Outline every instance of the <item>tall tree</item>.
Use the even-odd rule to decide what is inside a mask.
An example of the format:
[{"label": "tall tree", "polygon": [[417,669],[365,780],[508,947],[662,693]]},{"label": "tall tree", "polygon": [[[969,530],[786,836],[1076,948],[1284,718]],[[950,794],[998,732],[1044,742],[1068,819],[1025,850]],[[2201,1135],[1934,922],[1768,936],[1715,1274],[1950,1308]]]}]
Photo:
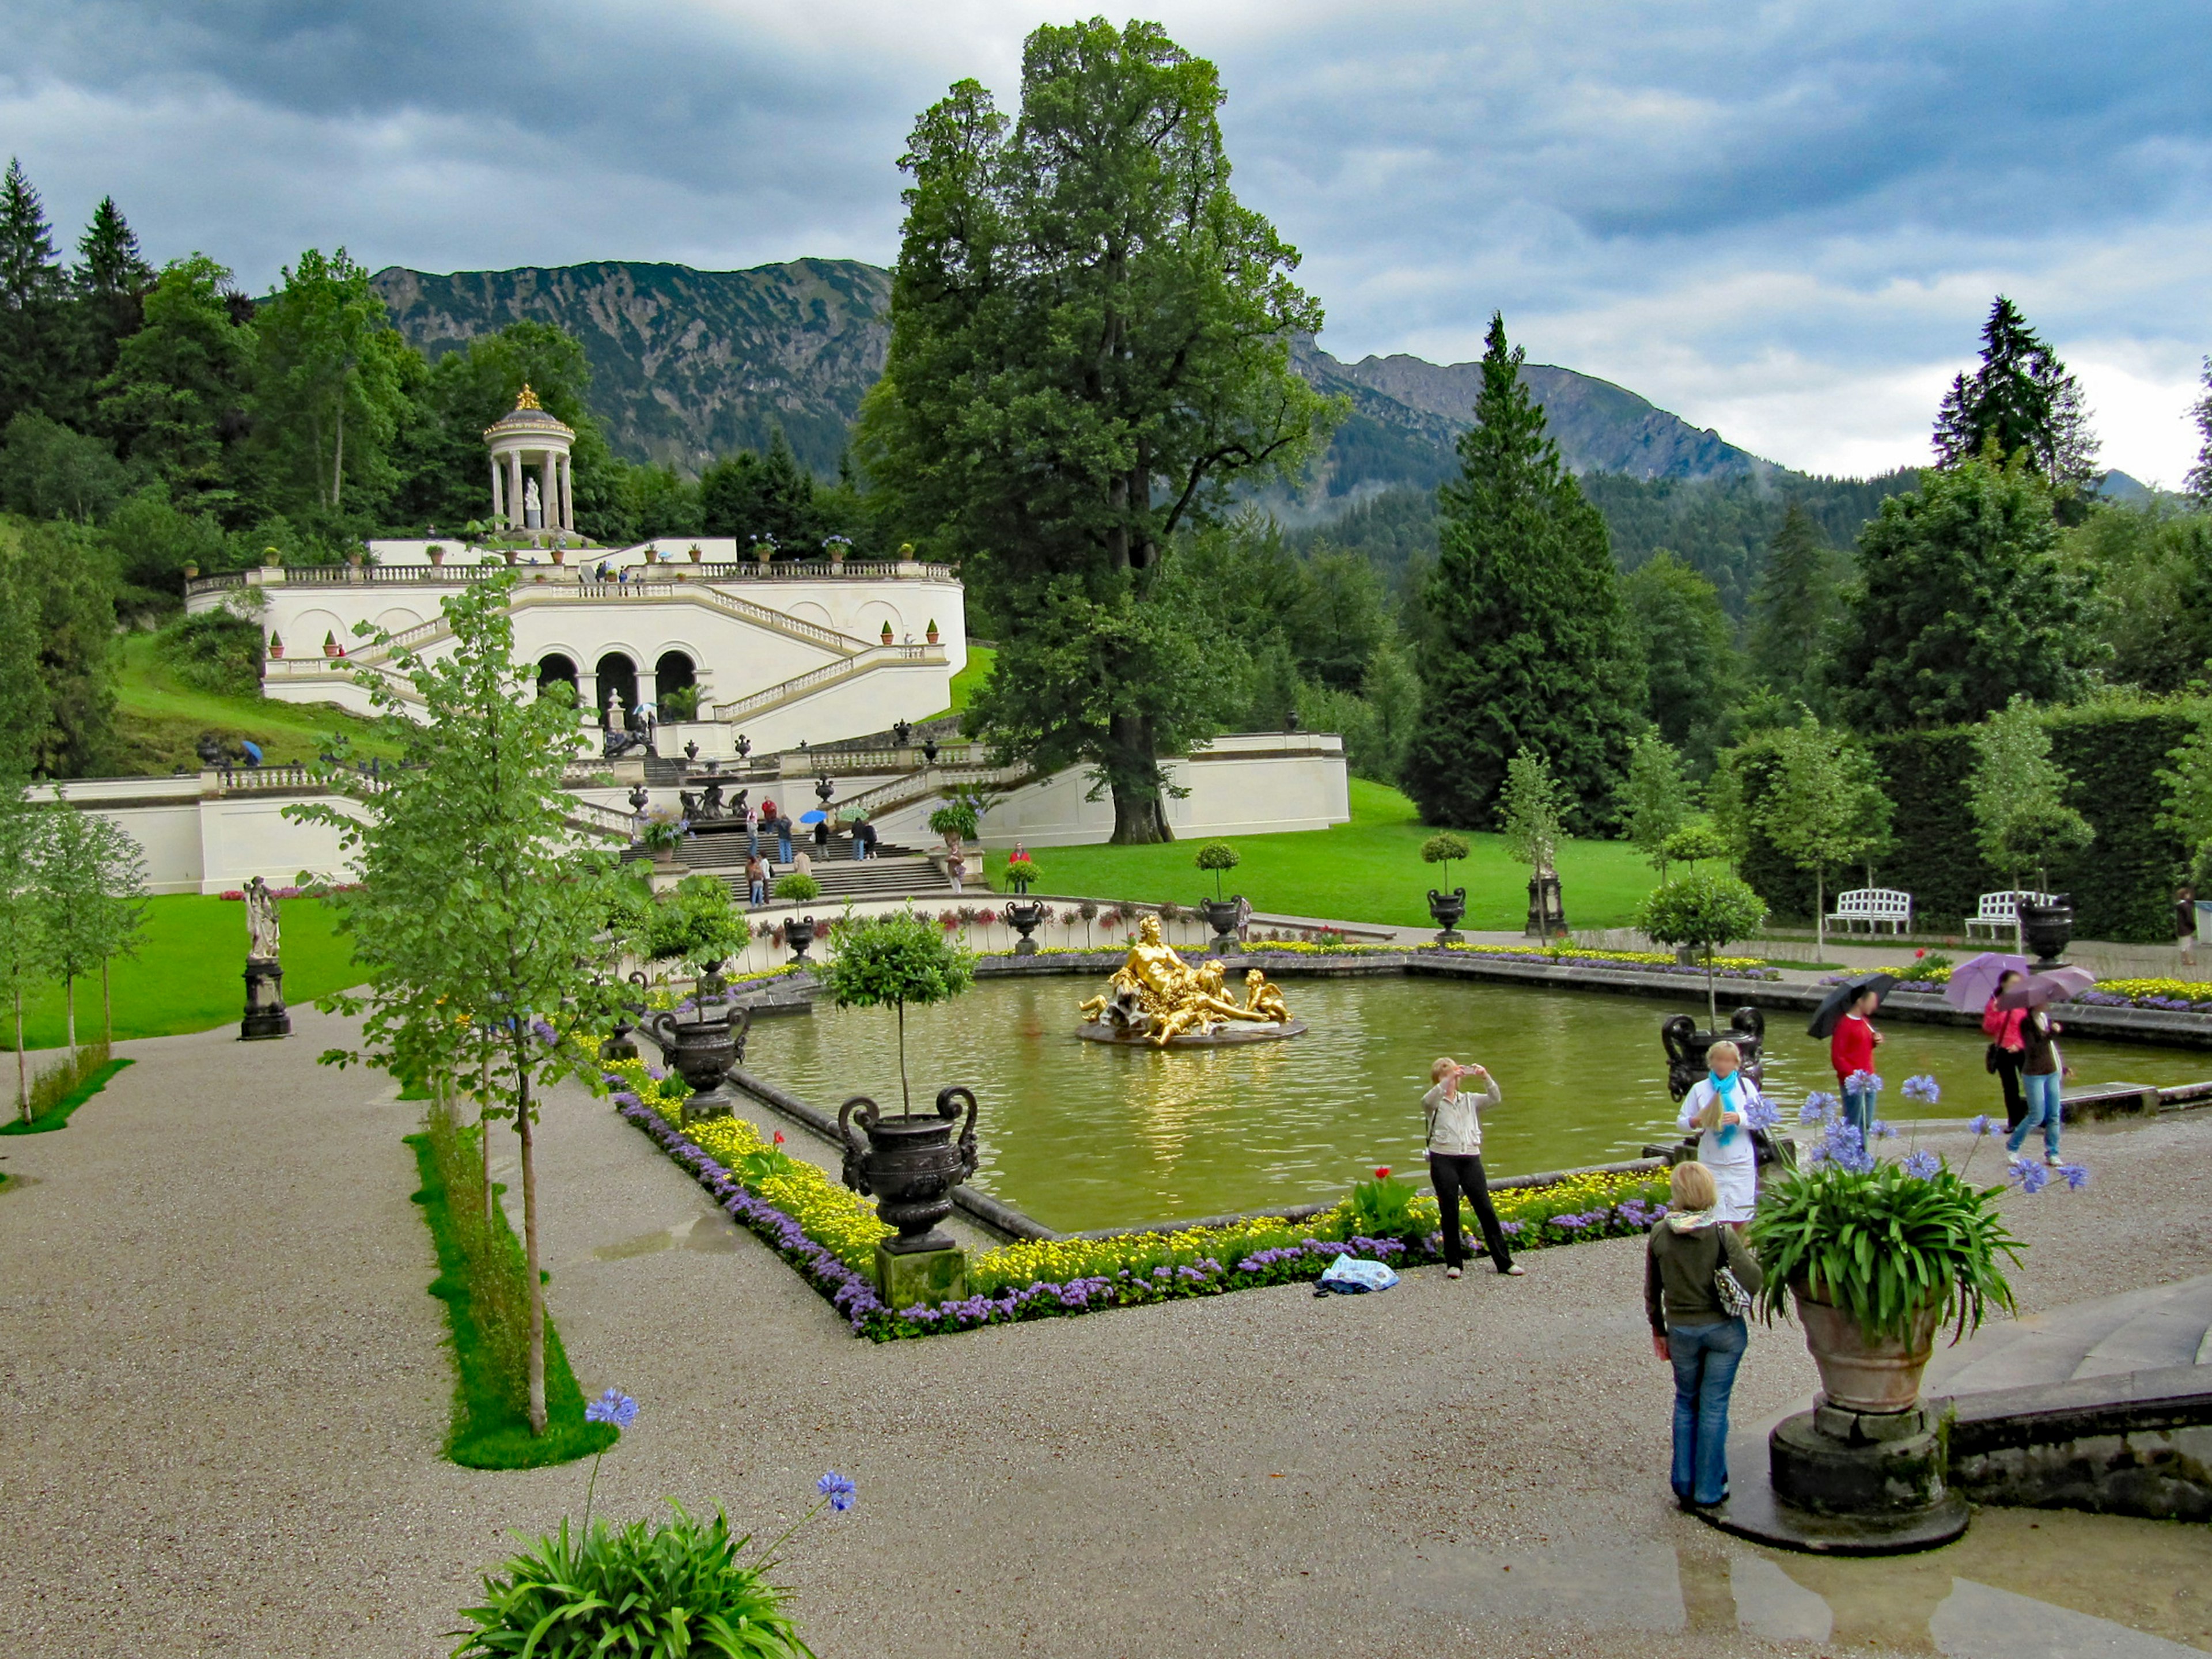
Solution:
[{"label": "tall tree", "polygon": [[1968,459],[1952,468],[1923,471],[1918,491],[1887,499],[1861,537],[1857,555],[1863,585],[1850,599],[1842,629],[1833,677],[1838,706],[1855,726],[1867,731],[1973,723],[2021,693],[2041,702],[2063,702],[2081,690],[2103,648],[2089,628],[2090,599],[2083,578],[2059,560],[2048,488],[2038,473],[2021,464]]},{"label": "tall tree", "polygon": [[722,458],[702,472],[698,487],[701,524],[706,534],[736,537],[741,554],[753,540],[773,541],[776,546],[797,555],[817,556],[824,531],[816,509],[814,477],[801,467],[780,424],[764,456],[746,449]]},{"label": "tall tree", "polygon": [[1671,552],[1662,549],[1623,580],[1622,592],[1634,635],[1643,652],[1647,688],[1646,714],[1667,742],[1679,749],[1701,773],[1710,768],[1713,754],[1727,739],[1728,726],[1747,687],[1746,665],[1715,585]]},{"label": "tall tree", "polygon": [[40,843],[37,882],[48,974],[64,983],[68,1047],[74,1062],[77,1048],[75,982],[98,969],[102,978],[105,1041],[112,1040],[112,1003],[106,991],[108,964],[116,955],[131,953],[143,922],[143,864],[136,842],[109,819],[62,802],[48,818]]},{"label": "tall tree", "polygon": [[67,414],[67,408],[56,408],[58,390],[70,381],[67,332],[67,283],[40,198],[16,158],[12,158],[0,182],[0,428],[27,408]]},{"label": "tall tree", "polygon": [[[6,760],[39,776],[62,778],[84,775],[107,750],[113,713],[114,579],[111,560],[97,533],[76,526],[53,522],[30,527],[13,550],[0,545],[0,612],[14,612],[29,624],[0,625],[0,718],[21,721],[21,747],[11,748]],[[21,689],[26,674],[21,654],[27,650],[40,696],[32,696]]]},{"label": "tall tree", "polygon": [[1155,24],[1092,21],[1035,31],[1024,45],[1021,117],[1010,125],[980,83],[962,81],[917,123],[901,165],[911,174],[885,374],[864,404],[857,451],[894,525],[961,563],[981,608],[1003,622],[996,672],[968,712],[969,729],[1046,769],[1087,763],[1114,801],[1116,842],[1167,839],[1161,758],[1210,733],[1223,702],[1204,675],[1205,621],[1170,603],[1162,578],[1182,533],[1218,518],[1238,488],[1297,467],[1330,424],[1334,410],[1290,368],[1290,340],[1322,326],[1321,307],[1291,281],[1297,254],[1234,196],[1218,114],[1223,94],[1213,66],[1183,52]]},{"label": "tall tree", "polygon": [[137,240],[111,195],[102,198],[77,245],[79,259],[70,273],[70,285],[77,299],[81,356],[80,373],[88,380],[96,380],[112,369],[121,342],[142,326],[142,301],[155,275],[143,256]]},{"label": "tall tree", "polygon": [[1531,891],[1538,896],[1536,909],[1541,933],[1547,939],[1551,912],[1538,890],[1546,874],[1554,872],[1557,847],[1564,834],[1562,789],[1546,757],[1524,747],[1510,760],[1499,803],[1500,826],[1510,855],[1532,868]]},{"label": "tall tree", "polygon": [[112,369],[99,385],[98,422],[131,459],[155,468],[179,499],[194,499],[216,509],[228,504],[223,463],[227,447],[243,435],[253,372],[255,331],[240,324],[229,305],[231,271],[198,252],[167,264],[143,298],[144,325],[120,343]]},{"label": "tall tree", "polygon": [[1792,497],[1770,545],[1767,561],[1751,598],[1751,623],[1747,644],[1752,669],[1764,683],[1787,699],[1818,707],[1823,669],[1841,607],[1838,574],[1839,557],[1801,499]]},{"label": "tall tree", "polygon": [[2197,428],[2200,441],[2197,457],[2185,480],[2185,488],[2201,507],[2212,507],[2212,356],[2204,360],[2202,382],[2203,392],[2191,406],[2189,416]]},{"label": "tall tree", "polygon": [[[453,648],[432,661],[398,648],[392,659],[421,702],[410,710],[385,675],[365,670],[359,678],[381,711],[395,715],[405,747],[365,820],[326,802],[286,808],[287,817],[333,828],[361,884],[331,896],[368,984],[367,996],[338,999],[346,1012],[366,1012],[362,1051],[331,1050],[325,1062],[369,1061],[415,1081],[458,1079],[483,1100],[487,1114],[512,1120],[520,1139],[530,1315],[527,1374],[530,1423],[538,1433],[545,1429],[544,1320],[534,1151],[539,1100],[561,1077],[596,1073],[586,1036],[614,1005],[591,968],[604,955],[599,935],[616,901],[609,856],[574,844],[562,776],[574,751],[574,708],[565,696],[538,696],[531,665],[517,660],[509,605],[515,581],[503,574],[444,601]],[[343,742],[334,752],[333,776],[345,776],[349,758]]]},{"label": "tall tree", "polygon": [[1777,767],[1768,791],[1758,805],[1757,823],[1778,849],[1815,878],[1816,952],[1825,957],[1826,884],[1828,872],[1858,861],[1887,840],[1892,808],[1867,752],[1840,732],[1825,727],[1808,712],[1797,725],[1776,734]]},{"label": "tall tree", "polygon": [[[2052,857],[2087,846],[2095,832],[2084,817],[2066,802],[2072,780],[2050,757],[2051,740],[2038,710],[2028,698],[2015,695],[2002,709],[1993,711],[1975,733],[1976,767],[1969,780],[1968,793],[1980,850],[1992,866],[2004,872],[2016,890],[2022,887],[2022,875],[2033,871],[2039,890],[2048,890],[2048,867]],[[2015,915],[2016,943],[2023,937],[2021,922]]]},{"label": "tall tree", "polygon": [[1680,753],[1656,732],[1646,732],[1638,739],[1632,751],[1623,794],[1623,827],[1627,838],[1656,869],[1662,884],[1667,879],[1667,843],[1690,817],[1690,792]]},{"label": "tall tree", "polygon": [[2025,453],[2030,464],[2056,491],[2077,491],[2088,485],[2097,447],[2077,381],[2008,298],[1998,295],[1982,331],[1981,362],[1972,374],[1960,374],[1942,402],[1933,440],[1940,465],[1948,467],[1978,456],[1993,445],[2001,460]]},{"label": "tall tree", "polygon": [[[19,1118],[27,1122],[31,1117],[23,1014],[25,995],[45,980],[51,953],[46,936],[46,916],[39,878],[49,809],[32,803],[21,775],[0,775],[0,982],[9,996],[16,1062]],[[0,730],[0,743],[13,735]],[[5,748],[0,757],[15,752]]]},{"label": "tall tree", "polygon": [[1424,597],[1428,638],[1422,661],[1423,706],[1408,757],[1405,785],[1427,821],[1480,829],[1493,823],[1509,757],[1525,746],[1544,754],[1568,793],[1577,823],[1608,817],[1644,702],[1644,687],[1603,522],[1564,467],[1519,373],[1523,350],[1509,346],[1501,315],[1492,315],[1472,428],[1459,441],[1462,475],[1440,489],[1439,557]]},{"label": "tall tree", "polygon": [[383,301],[369,285],[368,273],[341,248],[330,257],[311,248],[282,272],[282,284],[261,306],[257,319],[258,369],[255,397],[256,436],[275,461],[280,498],[303,499],[334,515],[343,510],[347,481],[364,485],[374,501],[392,483],[386,454],[402,406],[406,360],[413,355],[390,325]]}]

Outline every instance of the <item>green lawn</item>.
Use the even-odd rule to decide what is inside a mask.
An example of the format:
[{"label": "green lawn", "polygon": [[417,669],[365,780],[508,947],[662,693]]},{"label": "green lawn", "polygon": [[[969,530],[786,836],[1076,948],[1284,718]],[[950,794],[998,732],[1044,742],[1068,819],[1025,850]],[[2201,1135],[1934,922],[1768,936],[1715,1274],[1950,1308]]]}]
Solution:
[{"label": "green lawn", "polygon": [[[211,896],[172,896],[152,898],[138,957],[118,961],[112,970],[116,1039],[149,1037],[201,1030],[238,1021],[243,1012],[246,936],[243,903]],[[283,988],[288,1002],[299,1005],[354,982],[349,944],[332,933],[331,911],[319,901],[298,900],[282,903]],[[65,1042],[62,989],[58,984],[27,1000],[25,1042],[32,1049],[57,1048]],[[96,975],[76,988],[79,1038],[97,1037],[100,1029],[100,987]],[[0,1031],[0,1048],[14,1046],[12,1012]]]},{"label": "green lawn", "polygon": [[[1434,831],[1420,823],[1408,799],[1386,786],[1354,779],[1350,783],[1351,822],[1328,830],[1231,838],[1243,861],[1224,878],[1224,892],[1243,892],[1259,910],[1324,919],[1419,926],[1430,922],[1425,896],[1430,887],[1468,889],[1467,929],[1519,931],[1526,921],[1528,869],[1510,861],[1497,835],[1468,836],[1472,856],[1460,864],[1438,867],[1422,863],[1419,848]],[[1212,878],[1194,867],[1197,842],[1139,847],[1091,846],[1032,848],[1048,893],[1187,904],[1212,893]],[[1654,873],[1633,848],[1624,842],[1569,841],[1558,856],[1565,912],[1571,927],[1595,927],[1628,926],[1633,907],[1655,884]],[[1002,886],[1003,858],[993,860],[994,886]]]},{"label": "green lawn", "polygon": [[131,634],[120,643],[117,677],[116,760],[119,775],[161,775],[198,766],[194,744],[203,732],[213,731],[229,739],[250,738],[260,745],[270,764],[310,760],[327,748],[330,734],[341,729],[351,735],[359,754],[397,757],[398,746],[378,734],[375,723],[329,704],[296,704],[255,696],[228,696],[200,690],[179,681],[160,657],[152,635]]},{"label": "green lawn", "polygon": [[994,667],[996,654],[994,647],[969,644],[966,665],[951,679],[949,690],[951,701],[949,708],[933,719],[964,712],[975,694],[988,679]]}]

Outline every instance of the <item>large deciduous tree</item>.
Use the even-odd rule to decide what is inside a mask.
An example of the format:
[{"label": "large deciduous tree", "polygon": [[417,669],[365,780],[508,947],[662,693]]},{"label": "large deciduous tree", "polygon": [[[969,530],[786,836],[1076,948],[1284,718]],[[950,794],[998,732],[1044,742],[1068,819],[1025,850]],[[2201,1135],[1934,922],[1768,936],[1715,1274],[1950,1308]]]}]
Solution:
[{"label": "large deciduous tree", "polygon": [[1623,597],[1645,665],[1648,716],[1667,742],[1686,754],[1700,772],[1709,769],[1713,754],[1726,741],[1730,716],[1741,702],[1748,674],[1733,629],[1714,584],[1669,550],[1662,550],[1623,580]]},{"label": "large deciduous tree", "polygon": [[0,742],[7,743],[5,763],[37,776],[61,778],[84,775],[108,750],[113,720],[114,580],[112,559],[96,532],[79,526],[52,522],[30,527],[13,549],[0,544]]},{"label": "large deciduous tree", "polygon": [[2077,381],[2008,298],[1998,295],[1982,331],[1981,361],[1972,374],[1958,374],[1942,403],[1933,436],[1940,465],[1953,466],[1994,448],[2000,460],[2021,453],[2052,489],[2069,495],[2087,486],[2097,447]]},{"label": "large deciduous tree", "polygon": [[1777,848],[1815,878],[1816,953],[1825,956],[1826,881],[1830,872],[1874,855],[1888,842],[1892,807],[1869,754],[1842,732],[1824,727],[1808,711],[1796,725],[1775,734],[1776,765],[1770,788],[1757,807],[1757,823]]},{"label": "large deciduous tree", "polygon": [[131,459],[155,467],[180,499],[203,498],[210,507],[227,503],[223,464],[227,448],[245,433],[254,362],[255,329],[241,325],[231,303],[231,271],[204,254],[196,253],[168,264],[143,299],[144,325],[120,343],[112,372],[99,384],[98,422]]},{"label": "large deciduous tree", "polygon": [[1155,24],[1093,21],[1036,29],[1024,45],[1021,116],[1010,123],[980,83],[963,81],[918,121],[901,165],[911,174],[885,374],[863,406],[858,453],[899,532],[955,560],[1001,640],[994,679],[969,710],[969,729],[1045,769],[1088,762],[1114,801],[1117,842],[1167,838],[1161,758],[1208,734],[1221,702],[1204,672],[1205,621],[1176,603],[1164,574],[1179,534],[1216,518],[1237,486],[1297,466],[1330,424],[1334,408],[1291,369],[1291,337],[1320,329],[1321,307],[1292,282],[1297,252],[1234,196],[1218,114],[1223,94],[1213,66],[1183,52]]},{"label": "large deciduous tree", "polygon": [[[2018,891],[2024,872],[2034,872],[2039,890],[2048,890],[2048,868],[2054,857],[2084,848],[2094,838],[2094,826],[2066,800],[2073,781],[2050,757],[2051,739],[2037,708],[2026,696],[2014,696],[2003,709],[1994,711],[1974,734],[1977,761],[1967,790],[1980,850],[1991,866],[2004,872]],[[2016,942],[2024,938],[2021,921],[2015,914]]]},{"label": "large deciduous tree", "polygon": [[1974,723],[2021,694],[2044,702],[2064,702],[2086,686],[2087,669],[2104,649],[2087,626],[2089,599],[2083,579],[2059,559],[2048,489],[2039,475],[2022,464],[1968,459],[1954,467],[1924,471],[1917,491],[1887,499],[1858,543],[1862,587],[1852,596],[1841,631],[1833,678],[1838,707],[1855,726],[1870,731]]},{"label": "large deciduous tree", "polygon": [[341,248],[331,256],[312,248],[305,252],[258,311],[257,440],[273,457],[280,495],[305,500],[334,514],[342,510],[349,479],[380,494],[392,483],[386,452],[394,435],[411,353],[392,326],[383,301],[369,285],[368,273]]},{"label": "large deciduous tree", "polygon": [[1427,821],[1480,829],[1493,823],[1510,757],[1525,746],[1545,755],[1570,797],[1571,829],[1607,819],[1639,720],[1644,690],[1602,519],[1583,496],[1546,434],[1544,416],[1518,375],[1523,351],[1509,346],[1501,315],[1492,316],[1472,428],[1459,440],[1462,475],[1440,489],[1439,556],[1424,596],[1428,632],[1421,664],[1423,703],[1407,762],[1405,785]]},{"label": "large deciduous tree", "polygon": [[108,966],[115,956],[133,954],[143,922],[145,890],[142,855],[136,842],[111,820],[64,804],[46,817],[44,835],[39,839],[37,884],[47,972],[64,983],[68,1047],[74,1063],[78,1048],[74,992],[76,981],[97,970],[102,981],[103,1042],[112,1041],[112,1001],[107,990]]}]

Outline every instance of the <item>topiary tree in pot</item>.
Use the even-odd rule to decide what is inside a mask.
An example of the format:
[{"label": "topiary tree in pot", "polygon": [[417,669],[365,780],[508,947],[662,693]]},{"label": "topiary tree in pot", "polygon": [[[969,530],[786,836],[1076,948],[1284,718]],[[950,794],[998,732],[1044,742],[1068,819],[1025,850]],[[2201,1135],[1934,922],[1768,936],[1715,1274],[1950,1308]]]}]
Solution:
[{"label": "topiary tree in pot", "polygon": [[1241,864],[1241,854],[1227,841],[1215,840],[1201,844],[1194,860],[1199,869],[1213,872],[1216,881],[1216,898],[1211,901],[1200,900],[1200,908],[1215,933],[1212,946],[1218,953],[1232,944],[1239,903],[1238,897],[1223,898],[1223,873]]},{"label": "topiary tree in pot", "polygon": [[1731,874],[1694,870],[1653,890],[1638,907],[1637,925],[1652,939],[1668,945],[1689,947],[1701,954],[1705,969],[1711,1031],[1719,1031],[1712,957],[1717,947],[1754,933],[1765,920],[1765,905],[1747,884]]},{"label": "topiary tree in pot", "polygon": [[[1441,946],[1460,942],[1461,935],[1455,930],[1466,910],[1466,890],[1462,884],[1447,895],[1432,887],[1426,895],[1429,909],[1440,931],[1436,942]],[[1468,859],[1470,845],[1460,836],[1447,830],[1430,838],[1422,844],[1421,856],[1425,864],[1446,865]]]}]

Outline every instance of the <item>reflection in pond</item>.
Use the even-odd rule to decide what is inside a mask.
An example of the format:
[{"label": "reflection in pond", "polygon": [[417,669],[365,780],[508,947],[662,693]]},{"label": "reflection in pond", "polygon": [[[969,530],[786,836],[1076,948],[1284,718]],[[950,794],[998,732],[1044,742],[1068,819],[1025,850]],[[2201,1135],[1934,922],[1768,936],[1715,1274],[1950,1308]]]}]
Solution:
[{"label": "reflection in pond", "polygon": [[[1702,1007],[1692,989],[1682,1001],[1435,980],[1285,978],[1286,994],[1310,1031],[1281,1042],[1164,1052],[1085,1042],[1073,1034],[1090,979],[1057,976],[986,982],[951,1003],[908,1012],[908,1049],[916,1099],[927,1103],[945,1083],[965,1083],[978,1090],[981,1164],[975,1184],[1059,1229],[1073,1230],[1334,1198],[1369,1166],[1420,1164],[1420,1097],[1437,1055],[1482,1061],[1499,1078],[1505,1104],[1486,1121],[1485,1158],[1495,1176],[1613,1161],[1674,1133],[1658,1028],[1668,1017]],[[823,1004],[811,1017],[763,1023],[751,1036],[748,1067],[832,1113],[848,1094],[899,1098],[894,1017],[889,1011],[836,1010]],[[2000,1108],[1978,1030],[1890,1022],[1881,1060],[1894,1113],[1906,1075],[1933,1072],[1945,1087],[1940,1112],[1961,1117]],[[2120,1080],[2166,1085],[2212,1075],[2212,1055],[2083,1041],[2067,1044],[2081,1085]],[[1825,1045],[1780,1017],[1769,1028],[1769,1087],[1793,1105],[1809,1087],[1832,1086]]]}]

